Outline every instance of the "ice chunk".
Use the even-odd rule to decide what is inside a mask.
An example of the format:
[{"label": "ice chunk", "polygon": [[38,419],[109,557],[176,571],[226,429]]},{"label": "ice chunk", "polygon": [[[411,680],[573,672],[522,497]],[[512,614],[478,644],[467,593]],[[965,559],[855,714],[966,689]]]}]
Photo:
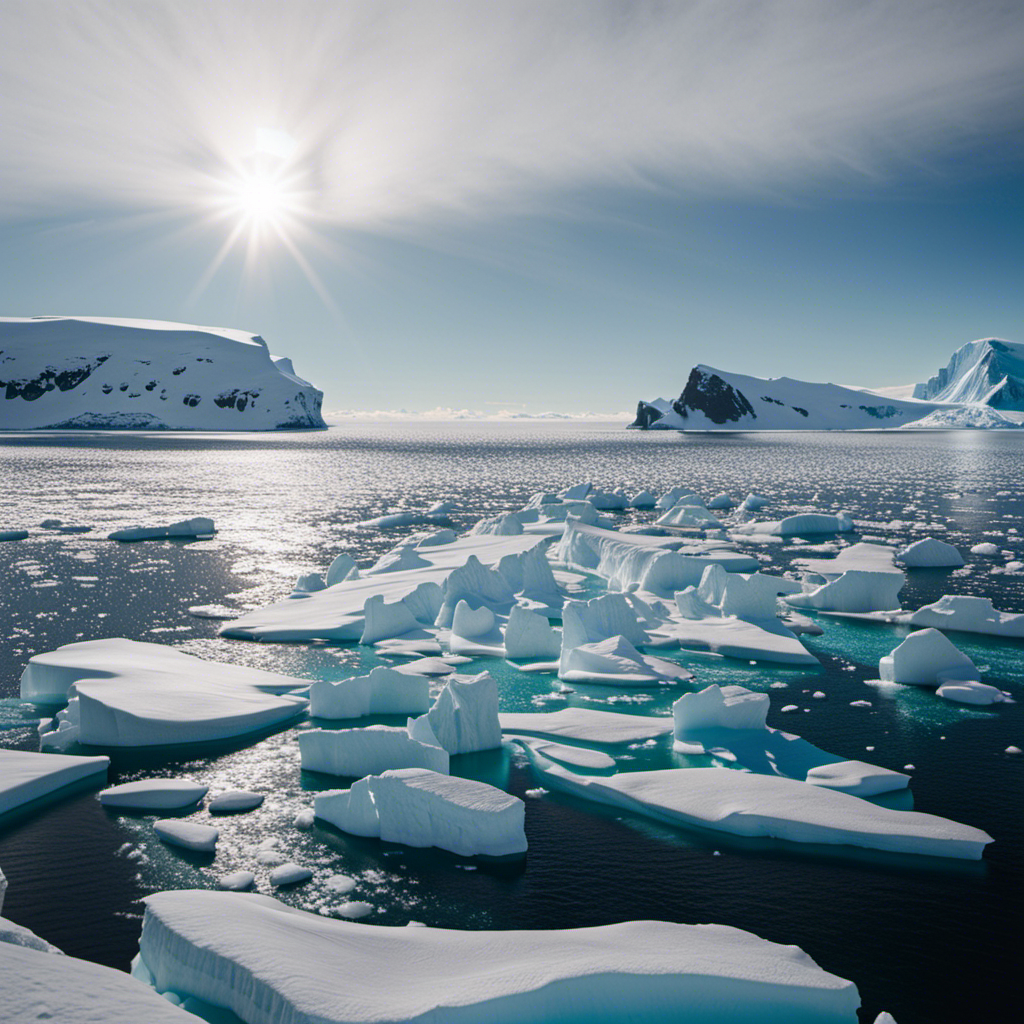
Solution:
[{"label": "ice chunk", "polygon": [[979,705],[986,705],[1006,701],[1006,696],[998,688],[978,682],[947,682],[937,688],[937,696],[961,703]]},{"label": "ice chunk", "polygon": [[304,866],[291,862],[287,862],[272,869],[269,876],[270,885],[277,887],[296,885],[310,880],[313,876],[312,870]]},{"label": "ice chunk", "polygon": [[588,494],[587,498],[596,509],[603,511],[621,511],[629,506],[629,498],[621,489],[611,492],[594,489]]},{"label": "ice chunk", "polygon": [[980,681],[980,674],[971,659],[960,651],[937,629],[929,628],[912,633],[888,655],[880,659],[879,666],[880,680],[890,682],[908,683],[936,687],[948,682]]},{"label": "ice chunk", "polygon": [[485,783],[415,768],[388,771],[362,779],[349,789],[319,792],[315,798],[316,815],[344,831],[363,836],[379,836],[382,840],[418,847],[436,846],[464,856],[484,855],[499,856],[524,853],[527,848],[524,826],[525,806],[521,800]]},{"label": "ice chunk", "polygon": [[792,563],[794,567],[821,575],[827,580],[835,579],[847,571],[854,570],[892,573],[904,579],[903,572],[894,565],[896,549],[889,546],[867,542],[859,542],[843,549],[833,558],[821,559],[794,558]]},{"label": "ice chunk", "polygon": [[429,683],[425,676],[415,675],[378,665],[367,675],[350,677],[337,682],[319,681],[310,686],[310,714],[314,717],[330,719],[356,718],[382,714],[420,714],[430,708]]},{"label": "ice chunk", "polygon": [[197,852],[214,852],[220,831],[215,827],[179,819],[162,819],[154,822],[153,827],[160,839],[169,844]]},{"label": "ice chunk", "polygon": [[649,740],[673,732],[673,719],[616,713],[586,708],[572,707],[549,713],[502,713],[499,717],[503,733],[520,733],[549,736],[586,743],[616,745]]},{"label": "ice chunk", "polygon": [[577,768],[595,771],[615,770],[616,761],[606,753],[578,746],[571,746],[533,738],[506,734],[505,738],[530,747],[538,753],[554,761]]},{"label": "ice chunk", "polygon": [[195,1024],[197,1017],[168,1001],[143,982],[120,971],[88,961],[18,944],[5,943],[0,954],[0,989],[3,993],[0,1018],[6,1024],[27,1024],[31,1021],[45,1020],[61,1024]]},{"label": "ice chunk", "polygon": [[496,620],[493,612],[487,607],[482,605],[478,608],[474,608],[463,598],[456,606],[451,627],[452,633],[460,637],[472,639],[487,636],[495,630]]},{"label": "ice chunk", "polygon": [[450,628],[453,622],[455,609],[459,602],[467,598],[477,605],[482,605],[502,614],[509,612],[514,601],[514,592],[500,573],[485,566],[472,554],[463,566],[454,570],[445,581],[442,588],[443,596],[442,603],[435,622],[437,626]]},{"label": "ice chunk", "polygon": [[755,511],[764,507],[770,503],[770,498],[751,492],[750,492],[742,502],[740,508],[745,511]]},{"label": "ice chunk", "polygon": [[342,894],[352,891],[358,884],[354,878],[343,874],[337,874],[329,877],[324,884],[328,890]]},{"label": "ice chunk", "polygon": [[250,871],[243,870],[218,877],[218,888],[223,890],[236,891],[244,891],[252,887],[255,881],[255,875]]},{"label": "ice chunk", "polygon": [[107,756],[94,756],[90,757],[21,751],[0,748],[0,815],[29,802],[41,798],[86,779],[91,779],[98,783],[105,778],[110,761]]},{"label": "ice chunk", "polygon": [[574,682],[581,681],[617,685],[646,685],[665,679],[692,679],[692,673],[675,663],[663,659],[642,655],[624,636],[614,636],[601,641],[578,645],[570,649],[560,661],[559,678]]},{"label": "ice chunk", "polygon": [[213,519],[204,517],[197,517],[160,527],[147,527],[137,526],[112,532],[108,535],[108,539],[118,541],[136,541],[154,539],[199,537],[212,535],[216,532]]},{"label": "ice chunk", "polygon": [[676,824],[694,826],[745,836],[764,836],[796,842],[854,846],[897,852],[980,860],[986,844],[993,840],[983,831],[933,815],[876,806],[856,796],[784,777],[718,768],[688,768],[619,773],[611,776],[581,776],[531,753],[543,785]]},{"label": "ice chunk", "polygon": [[909,623],[915,626],[930,627],[1006,637],[1024,638],[1024,614],[1014,614],[996,610],[989,598],[960,595],[945,595],[936,602],[922,607],[910,615]]},{"label": "ice chunk", "polygon": [[762,729],[766,727],[766,718],[770,701],[767,694],[754,692],[740,686],[730,685],[723,687],[713,684],[697,692],[683,694],[673,705],[674,733],[678,739],[693,731],[718,728],[739,729]]},{"label": "ice chunk", "polygon": [[561,638],[552,628],[547,618],[539,614],[516,605],[511,610],[504,632],[504,642],[505,653],[507,658],[545,660],[558,658],[561,647]]},{"label": "ice chunk", "polygon": [[[7,944],[43,953],[60,955],[64,952],[37,935],[28,928],[0,917],[0,958],[5,953]],[[0,1006],[0,1021],[8,1021],[12,1019],[5,1015],[6,1000]],[[2,909],[2,896],[6,883],[0,871],[0,909]]]},{"label": "ice chunk", "polygon": [[656,521],[656,525],[668,527],[691,527],[703,529],[719,529],[724,526],[719,519],[701,505],[677,504],[662,514]]},{"label": "ice chunk", "polygon": [[249,811],[261,806],[264,801],[264,794],[243,790],[231,790],[220,794],[209,801],[208,809],[211,813],[218,814],[239,813]]},{"label": "ice chunk", "polygon": [[728,510],[733,508],[740,504],[739,501],[727,493],[720,493],[714,497],[708,502],[706,507],[711,510]]},{"label": "ice chunk", "polygon": [[638,921],[578,929],[505,931],[366,926],[296,910],[264,895],[173,890],[148,896],[137,969],[159,990],[187,991],[248,1021],[286,1020],[292,1024],[349,1024],[373,1021],[479,1024],[483,1021],[611,1024],[628,1020],[634,1024],[704,1024],[712,1018],[721,1024],[771,1020],[828,1024],[856,1024],[859,996],[853,984],[824,971],[797,947],[772,943],[734,927]]},{"label": "ice chunk", "polygon": [[534,610],[556,612],[564,604],[564,597],[555,579],[543,546],[536,546],[524,552],[505,555],[497,564],[497,571],[505,580],[514,594],[518,595],[519,603],[524,603]]},{"label": "ice chunk", "polygon": [[637,509],[650,509],[655,507],[656,503],[656,497],[649,491],[643,490],[630,499],[628,503],[629,507]]},{"label": "ice chunk", "polygon": [[984,542],[973,545],[970,549],[970,553],[981,556],[990,557],[997,557],[1000,553],[1000,548],[996,544],[989,542]]},{"label": "ice chunk", "polygon": [[[427,713],[414,721],[427,724],[441,746],[451,755],[496,748],[501,745],[501,728],[498,717],[498,694],[496,682],[487,671],[473,677],[450,676]],[[419,735],[411,722],[410,734]]]},{"label": "ice chunk", "polygon": [[697,589],[697,595],[702,602],[718,609],[721,615],[757,622],[775,619],[777,611],[777,596],[797,592],[800,585],[784,577],[755,573],[748,575],[729,573],[720,565],[710,565],[704,571]]},{"label": "ice chunk", "polygon": [[611,593],[586,601],[567,601],[563,609],[563,626],[559,672],[569,671],[569,654],[574,648],[584,644],[596,643],[614,637],[622,637],[634,646],[647,644],[648,638],[634,609],[622,594]]},{"label": "ice chunk", "polygon": [[505,536],[522,535],[523,527],[518,517],[514,514],[501,514],[479,520],[469,532],[474,535],[487,534]]},{"label": "ice chunk", "polygon": [[807,770],[806,782],[817,786],[841,791],[857,796],[866,797],[905,788],[909,782],[909,776],[858,760],[844,760],[817,766]]},{"label": "ice chunk", "polygon": [[896,610],[900,607],[898,595],[905,582],[902,573],[849,570],[838,577],[803,593],[785,596],[786,603],[795,607],[847,613],[863,613]]},{"label": "ice chunk", "polygon": [[336,730],[309,730],[298,733],[302,769],[334,775],[359,777],[384,771],[390,768],[421,767],[444,773],[448,772],[448,752],[441,748],[412,737],[406,728],[375,725],[370,727]]},{"label": "ice chunk", "polygon": [[593,483],[587,482],[572,486],[562,491],[559,497],[565,500],[586,500],[593,489]]},{"label": "ice chunk", "polygon": [[337,914],[342,917],[351,920],[357,920],[367,916],[374,911],[373,905],[364,901],[349,901],[340,905],[337,909]]},{"label": "ice chunk", "polygon": [[697,503],[701,503],[699,498],[687,488],[682,486],[676,486],[665,492],[658,498],[655,507],[663,510],[671,508],[680,502],[681,499],[694,499]]},{"label": "ice chunk", "polygon": [[314,593],[325,589],[327,585],[322,577],[317,573],[310,573],[299,576],[293,587],[292,597],[301,597],[310,593]]},{"label": "ice chunk", "polygon": [[342,552],[333,560],[326,574],[326,585],[329,587],[346,579],[356,567],[356,563],[349,554]]},{"label": "ice chunk", "polygon": [[139,809],[172,809],[188,807],[197,803],[207,794],[208,786],[199,784],[187,779],[146,779],[121,784],[102,790],[99,794],[100,802],[106,806]]},{"label": "ice chunk", "polygon": [[393,603],[386,603],[383,595],[378,594],[367,599],[363,611],[365,623],[359,643],[368,645],[384,639],[400,637],[422,627],[412,610],[404,599]]},{"label": "ice chunk", "polygon": [[961,567],[965,564],[962,555],[955,547],[947,543],[929,537],[918,541],[897,552],[896,558],[901,561],[909,568],[926,567]]},{"label": "ice chunk", "polygon": [[841,512],[836,515],[816,513],[801,513],[787,517],[781,520],[744,523],[732,527],[733,533],[776,536],[789,536],[839,533],[853,531],[853,521],[847,513]]},{"label": "ice chunk", "polygon": [[42,745],[65,748],[71,743],[116,747],[188,743],[222,739],[272,727],[304,713],[307,700],[281,691],[306,687],[307,681],[250,668],[199,659],[165,646],[116,638],[71,644],[31,658],[21,678],[22,699],[40,703],[68,702],[68,707],[59,713],[57,728],[40,728]]}]

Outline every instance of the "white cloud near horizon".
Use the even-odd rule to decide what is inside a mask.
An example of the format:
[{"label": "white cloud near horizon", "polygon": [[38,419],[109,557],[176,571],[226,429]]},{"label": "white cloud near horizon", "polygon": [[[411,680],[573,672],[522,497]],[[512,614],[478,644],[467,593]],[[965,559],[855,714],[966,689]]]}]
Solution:
[{"label": "white cloud near horizon", "polygon": [[697,196],[725,191],[767,192],[869,178],[885,181],[970,146],[990,142],[1019,158],[1024,84],[1024,9],[1014,3],[908,0],[830,3],[813,0],[697,0],[693,2],[538,0],[224,3],[6,0],[0,7],[4,55],[0,70],[0,216],[32,216],[111,205],[131,212],[180,208],[200,202],[210,180],[251,153],[260,128],[296,139],[295,168],[308,178],[310,216],[319,221],[375,230],[421,225],[435,218],[542,210],[548,202],[594,187],[675,188]]}]

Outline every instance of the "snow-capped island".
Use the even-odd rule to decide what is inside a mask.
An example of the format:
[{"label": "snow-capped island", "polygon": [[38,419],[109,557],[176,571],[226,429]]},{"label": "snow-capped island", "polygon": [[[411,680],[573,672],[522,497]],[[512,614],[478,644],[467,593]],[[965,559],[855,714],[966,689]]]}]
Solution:
[{"label": "snow-capped island", "polygon": [[0,318],[0,430],[51,429],[157,429],[239,431],[326,427],[321,415],[322,392],[295,374],[290,359],[271,355],[263,338],[243,331],[150,320],[77,317]]},{"label": "snow-capped island", "polygon": [[701,430],[834,430],[918,427],[925,429],[1003,429],[1019,427],[1024,408],[1024,344],[986,338],[960,347],[947,365],[926,383],[878,390],[786,378],[762,378],[725,371],[701,364],[692,368],[680,397],[670,401],[663,398],[638,403],[636,419],[629,426],[634,429]]}]

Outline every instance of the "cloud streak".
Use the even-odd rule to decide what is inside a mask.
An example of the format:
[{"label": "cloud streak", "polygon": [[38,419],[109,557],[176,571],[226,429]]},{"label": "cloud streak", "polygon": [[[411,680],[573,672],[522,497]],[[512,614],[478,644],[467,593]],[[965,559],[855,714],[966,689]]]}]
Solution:
[{"label": "cloud streak", "polygon": [[1021,154],[1024,18],[1014,3],[899,2],[822,3],[818,0],[664,2],[593,0],[554,3],[531,0],[315,3],[104,3],[7,0],[0,8],[5,53],[0,75],[0,216],[112,206],[135,212],[202,204],[213,182],[252,153],[259,128],[285,132],[299,142],[294,164],[304,176],[310,219],[374,230],[403,230],[446,218],[540,211],[597,187],[674,188],[693,195],[791,190],[861,179],[887,179],[987,140],[1002,142],[1014,159]]}]

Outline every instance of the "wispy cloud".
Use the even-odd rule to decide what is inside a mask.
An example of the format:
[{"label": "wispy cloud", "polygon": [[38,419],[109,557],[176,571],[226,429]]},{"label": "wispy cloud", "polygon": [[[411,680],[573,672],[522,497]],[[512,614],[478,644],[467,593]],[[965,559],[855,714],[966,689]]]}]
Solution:
[{"label": "wispy cloud", "polygon": [[200,202],[212,179],[253,152],[259,129],[283,132],[297,141],[296,164],[309,178],[311,213],[326,221],[380,230],[446,217],[530,209],[589,186],[674,187],[700,194],[723,189],[784,189],[866,176],[883,178],[983,139],[1020,139],[1024,62],[1024,16],[1018,3],[870,0],[838,4],[815,0],[698,0],[692,3],[649,0],[521,0],[226,3],[6,0],[0,7],[4,56],[0,72],[0,213],[82,208],[103,203],[141,211]]}]

